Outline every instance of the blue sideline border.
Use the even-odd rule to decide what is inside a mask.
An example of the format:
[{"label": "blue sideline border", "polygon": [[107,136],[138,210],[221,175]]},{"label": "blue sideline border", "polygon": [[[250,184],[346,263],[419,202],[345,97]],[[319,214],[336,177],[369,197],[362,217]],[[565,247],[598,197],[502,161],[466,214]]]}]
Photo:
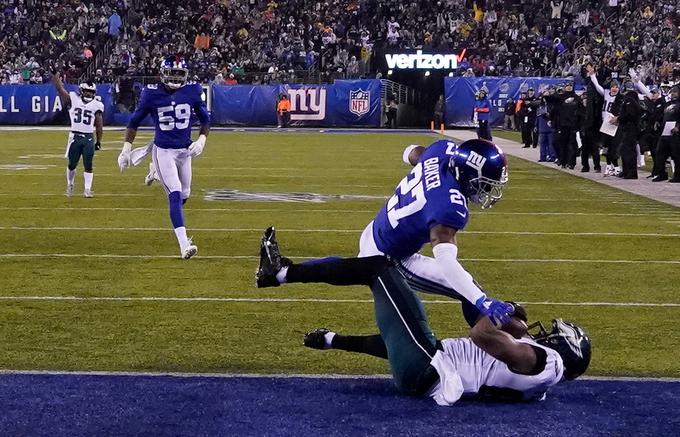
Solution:
[{"label": "blue sideline border", "polygon": [[287,436],[346,435],[476,435],[495,436],[518,435],[534,436],[647,435],[678,435],[680,420],[677,407],[680,403],[680,380],[585,380],[560,384],[551,391],[546,401],[526,404],[510,404],[464,401],[452,407],[439,407],[430,399],[417,399],[398,395],[388,378],[307,376],[143,374],[5,372],[0,375],[0,429],[3,435],[87,436],[164,435],[216,436],[276,435]]}]

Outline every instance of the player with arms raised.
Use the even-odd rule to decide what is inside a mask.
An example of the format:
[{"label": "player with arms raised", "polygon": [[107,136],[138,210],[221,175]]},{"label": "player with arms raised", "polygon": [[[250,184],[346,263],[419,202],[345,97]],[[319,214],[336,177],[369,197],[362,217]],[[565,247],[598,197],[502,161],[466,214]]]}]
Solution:
[{"label": "player with arms raised", "polygon": [[[413,288],[422,291],[445,295],[462,300],[465,318],[472,326],[480,313],[487,316],[498,325],[504,324],[509,318],[511,306],[501,301],[490,299],[457,260],[456,234],[466,226],[469,216],[468,201],[489,208],[500,199],[507,180],[507,163],[503,152],[491,142],[477,139],[467,141],[459,145],[447,140],[436,141],[428,147],[408,146],[402,158],[414,168],[398,185],[395,193],[361,235],[359,257],[386,255],[392,259]],[[257,273],[257,287],[275,286],[285,282],[306,282],[310,279],[304,273],[304,265],[283,265],[275,255],[278,251],[274,230],[269,228],[262,239],[260,266]],[[328,264],[340,281],[352,277],[352,267],[341,262]],[[429,242],[433,248],[434,258],[419,254],[420,248]]]},{"label": "player with arms raised", "polygon": [[[104,107],[102,102],[96,98],[96,87],[94,83],[84,82],[79,85],[79,93],[67,92],[58,73],[55,73],[52,78],[53,83],[62,101],[62,105],[68,107],[71,125],[65,156],[68,160],[66,175],[67,183],[65,195],[69,197],[73,196],[76,168],[82,155],[84,168],[84,197],[89,198],[93,197],[92,189],[93,177],[93,161],[95,150],[99,150],[103,134],[103,115]],[[96,130],[96,143],[92,136]]]},{"label": "player with arms raised", "polygon": [[[197,248],[187,236],[183,213],[183,205],[190,196],[192,172],[191,166],[192,158],[202,154],[210,128],[208,111],[202,97],[202,89],[199,83],[187,82],[188,70],[185,63],[177,56],[171,56],[164,59],[160,69],[161,84],[148,85],[142,92],[138,106],[128,124],[123,147],[118,159],[121,171],[133,164],[133,156],[132,145],[139,126],[147,115],[151,115],[155,128],[154,143],[150,151],[157,175],[167,194],[168,198],[170,217],[183,259],[189,259],[197,253]],[[200,122],[199,138],[192,142],[191,135],[191,123],[192,111]]]}]

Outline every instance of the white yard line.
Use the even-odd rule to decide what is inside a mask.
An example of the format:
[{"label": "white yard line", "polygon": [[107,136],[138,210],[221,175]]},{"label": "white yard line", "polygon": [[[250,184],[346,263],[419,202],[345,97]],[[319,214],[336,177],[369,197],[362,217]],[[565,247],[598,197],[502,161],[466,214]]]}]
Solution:
[{"label": "white yard line", "polygon": [[[0,295],[0,301],[86,301],[123,302],[135,301],[148,302],[192,302],[257,303],[317,303],[340,304],[373,303],[373,299],[342,299],[320,298],[267,298],[245,297],[178,297],[156,296],[53,296]],[[642,307],[665,308],[680,308],[680,303],[655,303],[633,302],[581,302],[519,301],[520,304],[531,306],[558,306],[581,307]],[[422,299],[423,303],[435,305],[460,305],[459,301],[451,299],[440,300],[434,299]]]},{"label": "white yard line", "polygon": [[[676,238],[680,237],[680,233],[645,233],[591,232],[553,232],[531,231],[462,231],[462,235],[492,235],[545,236],[593,236],[616,237],[652,237],[657,238],[661,237],[672,238]],[[105,231],[112,231],[157,232],[168,232],[169,227],[77,227],[55,226],[46,227],[28,226],[0,226],[0,231]],[[359,234],[364,230],[360,229],[296,229],[277,228],[279,232],[313,233]],[[262,232],[263,228],[193,228],[192,226],[191,231],[200,232]]]},{"label": "white yard line", "polygon": [[[670,218],[668,217],[680,219],[680,212],[675,215],[671,212],[665,211],[657,213],[608,213],[574,212],[483,212],[473,211],[474,217],[478,218],[486,216],[507,215],[513,216],[517,215],[522,216],[586,216],[649,217]],[[321,212],[356,213],[376,213],[378,209],[365,209],[361,210],[345,209],[325,209],[303,208],[298,209],[284,208],[226,208],[190,208],[191,213],[199,211],[222,212],[291,212],[298,213]],[[91,210],[114,211],[148,211],[152,210],[167,211],[167,207],[159,208],[131,207],[17,207],[0,207],[0,210],[9,210],[13,211],[26,210],[69,210],[84,211]],[[153,197],[149,194],[127,193],[103,194],[96,193],[96,196],[141,197]],[[32,195],[18,195],[0,192],[0,196],[30,197],[37,196],[45,196],[64,197],[64,194],[47,193]],[[211,201],[215,204],[219,201]]]},{"label": "white yard line", "polygon": [[[392,379],[392,375],[382,374],[318,374],[274,373],[270,374],[256,373],[206,373],[184,372],[136,372],[114,371],[70,371],[48,370],[24,370],[0,369],[0,375],[9,376],[14,375],[57,376],[69,376],[106,377],[110,376],[119,377],[151,377],[192,378],[217,378],[230,379],[235,378],[270,379],[331,379],[338,380],[361,379],[366,380],[377,379],[381,380]],[[659,382],[676,383],[680,382],[680,378],[658,377],[639,377],[583,376],[576,381],[577,385],[581,381],[640,382]]]},{"label": "white yard line", "polygon": [[[469,262],[530,263],[574,263],[627,264],[664,264],[673,265],[680,264],[680,260],[634,260],[612,259],[560,259],[544,258],[545,259],[534,258],[460,258],[460,261]],[[0,253],[0,258],[91,258],[114,259],[179,259],[179,256],[174,255],[106,254],[59,253]],[[257,260],[260,256],[248,255],[199,255],[198,258],[205,259],[248,259]],[[317,259],[320,257],[298,256],[292,256],[288,258],[302,260]]]}]

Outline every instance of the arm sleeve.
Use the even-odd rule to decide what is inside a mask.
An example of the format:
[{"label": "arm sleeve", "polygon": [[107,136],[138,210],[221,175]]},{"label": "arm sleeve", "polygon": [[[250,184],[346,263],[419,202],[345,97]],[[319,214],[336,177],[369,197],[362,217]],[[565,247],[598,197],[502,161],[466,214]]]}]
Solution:
[{"label": "arm sleeve", "polygon": [[140,99],[138,106],[128,122],[127,128],[137,129],[147,115],[150,111],[150,107],[148,103],[148,94],[147,89],[144,89],[141,94]]},{"label": "arm sleeve", "polygon": [[480,298],[486,297],[484,293],[474,282],[472,277],[462,266],[457,259],[457,246],[452,243],[441,243],[433,246],[433,253],[441,272],[451,287],[459,294],[474,305]]},{"label": "arm sleeve", "polygon": [[643,84],[639,79],[635,84],[638,90],[646,97],[651,98],[651,93],[648,87]]},{"label": "arm sleeve", "polygon": [[595,74],[591,74],[590,77],[591,81],[593,84],[598,93],[602,96],[604,96],[604,90],[600,84],[599,83]]}]

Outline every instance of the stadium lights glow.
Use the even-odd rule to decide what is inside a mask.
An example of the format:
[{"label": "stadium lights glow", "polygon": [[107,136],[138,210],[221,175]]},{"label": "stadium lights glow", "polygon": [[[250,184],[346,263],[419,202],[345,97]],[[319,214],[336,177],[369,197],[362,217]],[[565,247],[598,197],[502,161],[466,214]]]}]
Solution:
[{"label": "stadium lights glow", "polygon": [[430,75],[430,71],[428,71],[430,70],[426,71],[424,75],[425,75],[425,77],[431,76]]},{"label": "stadium lights glow", "polygon": [[448,75],[449,77],[453,77],[454,75],[453,71],[452,73],[451,71]]},{"label": "stadium lights glow", "polygon": [[388,69],[387,75],[389,76],[393,74],[393,70],[391,68],[389,71]]}]

